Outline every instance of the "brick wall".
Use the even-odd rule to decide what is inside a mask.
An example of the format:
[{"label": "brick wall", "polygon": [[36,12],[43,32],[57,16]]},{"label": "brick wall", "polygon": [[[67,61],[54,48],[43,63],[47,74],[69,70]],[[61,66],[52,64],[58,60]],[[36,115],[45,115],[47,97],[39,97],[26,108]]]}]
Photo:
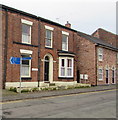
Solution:
[{"label": "brick wall", "polygon": [[[3,76],[3,67],[2,69],[3,65],[3,57],[2,54],[3,56],[2,50],[3,52],[3,46],[2,42],[3,44],[2,39],[2,12],[0,10],[0,90],[2,88],[2,84]],[[1,93],[0,95],[1,97]],[[0,7],[1,7],[1,6],[0,5]]]},{"label": "brick wall", "polygon": [[[50,24],[43,22],[41,22],[40,25],[40,31],[41,29],[40,36],[40,57],[41,61],[40,65],[41,67],[40,72],[41,70],[40,75],[40,80],[43,81],[44,79],[44,61],[43,61],[46,54],[51,54],[53,58],[54,59],[52,60],[56,62],[53,62],[53,78],[54,81],[60,81],[67,82],[76,81],[76,63],[74,63],[74,79],[61,79],[57,78],[59,77],[59,59],[58,50],[62,50],[62,31],[68,32],[69,34],[68,47],[69,45],[68,51],[71,52],[75,53],[74,48],[74,44],[75,36],[76,36],[78,35],[74,34],[74,32],[60,27]],[[53,33],[53,37],[52,48],[46,48],[45,45],[45,25],[48,26],[52,27],[54,28]]]},{"label": "brick wall", "polygon": [[99,29],[91,35],[95,36],[93,37],[98,37],[99,38],[107,43],[108,43],[116,47],[116,35],[110,32],[100,28],[101,29]]},{"label": "brick wall", "polygon": [[[103,81],[98,81],[96,84],[97,78],[97,67],[102,65],[104,69],[107,65],[111,68],[115,65],[116,61],[116,54],[114,51],[110,50],[104,48],[104,58],[103,62],[97,62],[97,48],[95,44],[91,42],[87,39],[78,35],[75,31],[71,30],[65,28],[60,25],[56,25],[42,20],[40,21],[36,18],[18,13],[11,11],[13,12],[7,11],[9,12],[2,11],[2,42],[3,52],[2,50],[3,63],[2,70],[4,74],[3,77],[3,81],[10,82],[19,82],[20,76],[20,65],[10,64],[9,58],[13,56],[14,57],[21,57],[20,49],[29,50],[33,51],[32,55],[31,70],[31,78],[29,79],[22,79],[24,83],[25,82],[37,82],[38,80],[38,71],[32,71],[32,68],[36,68],[40,67],[39,77],[40,81],[44,81],[44,59],[47,54],[51,55],[53,59],[53,81],[62,81],[67,82],[76,81],[77,79],[77,70],[79,70],[80,74],[87,75],[88,75],[88,79],[87,80],[83,79],[81,79],[80,83],[89,83],[93,85],[100,84],[105,84],[105,75]],[[68,44],[69,48],[67,54],[71,53],[76,56],[74,56],[74,78],[68,79],[59,78],[59,55],[58,51],[63,49],[62,48],[62,31],[68,32],[69,34]],[[24,19],[33,22],[31,33],[31,45],[22,44],[22,28],[21,19]],[[115,35],[101,29],[99,29],[92,35],[99,38],[115,46],[116,42]],[[54,28],[53,33],[53,37],[52,48],[46,48],[45,45],[45,25],[49,26]],[[6,15],[8,19],[8,25],[6,25],[7,20]],[[40,51],[39,50],[38,45],[39,43]],[[37,52],[40,52],[39,56]]]},{"label": "brick wall", "polygon": [[77,42],[78,50],[78,55],[77,53],[78,57],[78,68],[80,72],[80,74],[85,74],[83,75],[87,74],[88,76],[88,80],[82,79],[81,80],[82,83],[89,83],[93,85],[96,85],[96,61],[95,48],[95,44],[84,38],[80,36],[78,36],[78,44]]},{"label": "brick wall", "polygon": [[[78,68],[80,72],[80,74],[87,75],[88,75],[88,80],[82,79],[81,78],[80,82],[85,83],[89,83],[93,85],[101,85],[106,84],[106,69],[108,66],[109,72],[109,84],[112,84],[112,70],[114,66],[115,70],[115,73],[116,71],[116,51],[115,51],[102,47],[103,51],[103,61],[98,61],[98,48],[100,48],[93,43],[88,40],[87,39],[80,36],[78,36],[78,41],[77,45],[78,53],[77,52],[78,58]],[[103,68],[103,79],[102,81],[98,80],[98,68]],[[117,79],[116,77],[116,72],[115,74],[115,80]]]},{"label": "brick wall", "polygon": [[[50,24],[47,23],[42,21],[39,21],[30,17],[24,16],[24,15],[13,12],[8,11],[8,30],[8,37],[7,42],[8,40],[7,50],[6,63],[6,82],[19,82],[20,78],[20,65],[12,64],[10,62],[10,57],[21,57],[20,49],[29,50],[33,51],[32,57],[31,68],[38,68],[38,59],[40,58],[39,64],[40,66],[40,81],[44,81],[44,56],[47,54],[51,54],[53,58],[53,80],[56,81],[63,81],[67,82],[76,81],[76,61],[74,57],[74,78],[72,79],[60,79],[58,78],[59,70],[59,56],[58,51],[61,50],[62,50],[62,31],[68,32],[69,33],[68,46],[69,46],[68,51],[73,53],[77,52],[75,50],[75,43],[77,36],[73,31],[65,29],[65,28]],[[22,40],[21,42],[22,36],[22,26],[21,19],[24,19],[33,22],[33,23],[31,31],[31,45],[22,44]],[[50,26],[54,28],[53,35],[53,49],[45,48],[45,25]],[[29,79],[22,79],[22,82],[37,82],[38,80],[38,71],[31,71],[31,78]],[[5,20],[6,14],[5,16],[5,11],[3,11],[3,26],[4,24],[3,31],[3,40],[5,40]],[[38,57],[38,39],[40,43],[40,54]],[[40,30],[39,32],[38,26],[39,25]],[[39,34],[39,38],[38,36]]]},{"label": "brick wall", "polygon": [[[32,68],[38,68],[38,21],[34,19],[20,15],[20,14],[8,12],[8,43],[7,60],[7,65],[6,78],[6,82],[19,82],[20,78],[20,65],[12,64],[11,64],[9,60],[10,60],[10,57],[21,57],[20,49],[30,50],[34,52],[33,53],[31,57],[32,57],[32,61],[31,64]],[[32,35],[31,40],[31,45],[33,45],[34,46],[27,45],[23,45],[21,40],[22,36],[21,25],[22,27],[21,20],[21,19],[25,19],[33,22],[32,28],[31,32],[32,30],[31,37]],[[37,71],[32,71],[31,74],[31,79],[23,79],[23,82],[37,81],[37,73],[38,75]],[[4,37],[3,38],[4,40]]]},{"label": "brick wall", "polygon": [[2,55],[2,78],[1,76],[2,80],[2,84],[1,84],[4,89],[5,87],[5,83],[4,85],[6,78],[6,63],[5,65],[6,61],[7,56],[6,58],[7,55],[6,54],[6,50],[7,44],[6,46],[7,42],[7,38],[6,29],[7,28],[6,23],[6,17],[7,15],[5,11],[2,11],[2,8],[0,11],[2,15],[2,19],[1,17],[2,21],[1,19],[2,25],[1,29],[2,27],[1,31],[2,29],[2,37],[1,35],[2,39],[2,48],[1,46],[2,50],[1,48],[2,52],[1,51]]},{"label": "brick wall", "polygon": [[[103,49],[103,61],[98,61],[98,58],[97,61],[97,68],[101,67],[102,69],[103,67],[103,79],[101,82],[99,79],[97,84],[99,85],[104,84],[106,84],[106,69],[110,70],[109,71],[109,84],[112,84],[112,70],[114,66],[116,70],[116,52],[105,48],[101,48]],[[115,75],[115,81],[116,79],[116,73]],[[101,47],[97,47],[97,49],[99,48]]]}]

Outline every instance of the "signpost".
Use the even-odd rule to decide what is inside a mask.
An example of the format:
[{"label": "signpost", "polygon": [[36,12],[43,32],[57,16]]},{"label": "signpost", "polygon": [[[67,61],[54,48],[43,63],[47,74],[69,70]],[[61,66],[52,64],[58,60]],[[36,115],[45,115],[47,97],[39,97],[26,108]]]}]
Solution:
[{"label": "signpost", "polygon": [[11,57],[10,59],[10,63],[13,64],[20,64],[20,58],[16,57]]},{"label": "signpost", "polygon": [[29,57],[22,57],[24,58],[20,57],[22,58],[18,57],[11,57],[10,59],[10,63],[13,64],[20,64],[20,86],[19,84],[20,90],[20,94],[21,92],[21,79],[22,67],[22,60],[31,60],[33,58]]}]

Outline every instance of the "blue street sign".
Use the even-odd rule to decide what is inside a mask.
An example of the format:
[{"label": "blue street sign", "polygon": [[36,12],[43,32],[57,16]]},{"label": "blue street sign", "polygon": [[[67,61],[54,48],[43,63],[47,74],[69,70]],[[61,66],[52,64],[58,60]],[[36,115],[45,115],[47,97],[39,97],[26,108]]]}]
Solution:
[{"label": "blue street sign", "polygon": [[22,58],[22,60],[31,60],[33,58],[29,57],[26,57]]},{"label": "blue street sign", "polygon": [[10,59],[10,63],[13,64],[20,64],[20,58],[16,57],[11,57]]},{"label": "blue street sign", "polygon": [[22,59],[23,60],[31,60],[33,58],[29,57],[20,58],[18,57],[11,57],[10,59],[10,63],[13,64],[20,64],[20,60]]}]

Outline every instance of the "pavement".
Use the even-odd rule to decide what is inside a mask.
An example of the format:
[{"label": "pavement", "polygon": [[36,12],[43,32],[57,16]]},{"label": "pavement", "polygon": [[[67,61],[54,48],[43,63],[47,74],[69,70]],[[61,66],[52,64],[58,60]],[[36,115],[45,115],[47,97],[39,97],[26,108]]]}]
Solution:
[{"label": "pavement", "polygon": [[12,95],[2,96],[2,100],[3,102],[10,101],[20,100],[27,99],[33,99],[45,97],[58,96],[65,95],[76,94],[89,92],[102,91],[116,89],[116,85],[104,85],[100,86],[96,86],[88,88],[84,88],[72,89],[62,90],[48,91],[33,92],[29,93],[19,93]]}]

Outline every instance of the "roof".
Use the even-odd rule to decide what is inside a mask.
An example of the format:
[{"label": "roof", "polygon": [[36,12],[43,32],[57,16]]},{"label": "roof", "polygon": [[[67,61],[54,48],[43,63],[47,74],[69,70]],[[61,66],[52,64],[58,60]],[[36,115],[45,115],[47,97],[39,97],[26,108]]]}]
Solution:
[{"label": "roof", "polygon": [[94,43],[97,43],[95,44],[109,49],[111,49],[117,51],[118,51],[118,48],[115,47],[110,44],[107,43],[100,39],[96,37],[94,37],[90,35],[80,32],[77,33],[80,35],[80,36],[85,38],[90,41]]},{"label": "roof", "polygon": [[31,14],[20,10],[14,9],[16,8],[9,7],[5,5],[0,4],[1,7],[2,5],[2,9],[13,12],[21,14],[32,18],[36,19],[40,21],[44,21],[44,22],[58,26],[68,30],[76,32],[81,36],[91,41],[92,42],[97,44],[98,45],[102,45],[100,46],[106,47],[113,50],[118,50],[117,48],[107,43],[106,43],[102,40],[100,40],[100,39],[89,35],[78,31],[67,27],[58,23],[52,21],[38,16]]},{"label": "roof", "polygon": [[44,22],[58,26],[72,31],[77,32],[76,30],[72,29],[60,24],[47,19],[34,15],[20,10],[14,9],[16,8],[9,7],[5,5],[0,4],[1,7],[2,5],[2,9],[4,9],[12,12],[19,13],[26,16],[36,19],[40,21],[44,21]]},{"label": "roof", "polygon": [[98,28],[95,32],[91,34],[92,36],[97,32],[101,31],[101,30],[111,34],[114,35],[118,36],[117,33],[115,34],[109,31],[102,28]]}]

